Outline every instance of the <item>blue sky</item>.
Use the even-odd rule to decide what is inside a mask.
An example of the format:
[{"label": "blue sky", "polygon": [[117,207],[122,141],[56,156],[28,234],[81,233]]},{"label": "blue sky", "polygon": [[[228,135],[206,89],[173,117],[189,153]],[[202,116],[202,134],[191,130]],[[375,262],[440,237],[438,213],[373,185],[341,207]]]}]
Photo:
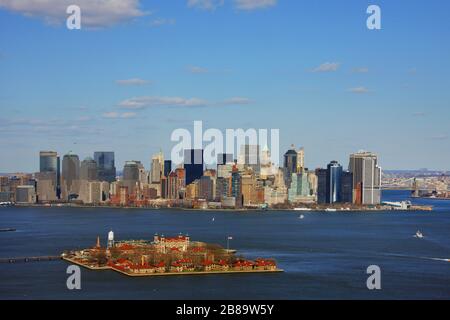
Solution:
[{"label": "blue sky", "polygon": [[[119,169],[125,160],[141,160],[148,169],[151,156],[161,148],[168,157],[174,144],[169,136],[175,128],[192,129],[194,120],[203,120],[205,128],[280,128],[281,151],[293,144],[306,147],[306,164],[311,168],[322,166],[335,159],[347,166],[348,154],[363,149],[379,153],[382,167],[386,169],[417,168],[450,169],[450,94],[448,77],[450,69],[449,1],[369,1],[225,0],[121,1],[123,7],[117,12],[117,0],[99,10],[86,0],[49,1],[44,5],[38,0],[0,0],[0,146],[0,172],[37,171],[39,150],[54,150],[62,154],[72,150],[83,158],[101,150],[114,150]],[[65,26],[65,2],[82,7],[82,30],[68,30]],[[378,4],[382,11],[382,30],[368,30],[366,26],[368,4]]]}]

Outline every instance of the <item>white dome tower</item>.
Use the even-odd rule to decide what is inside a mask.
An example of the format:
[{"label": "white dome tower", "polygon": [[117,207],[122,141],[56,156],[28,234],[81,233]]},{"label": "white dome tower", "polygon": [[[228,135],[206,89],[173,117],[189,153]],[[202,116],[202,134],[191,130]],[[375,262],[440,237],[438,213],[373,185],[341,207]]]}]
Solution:
[{"label": "white dome tower", "polygon": [[114,247],[114,232],[112,231],[111,230],[108,234],[108,248],[110,248]]}]

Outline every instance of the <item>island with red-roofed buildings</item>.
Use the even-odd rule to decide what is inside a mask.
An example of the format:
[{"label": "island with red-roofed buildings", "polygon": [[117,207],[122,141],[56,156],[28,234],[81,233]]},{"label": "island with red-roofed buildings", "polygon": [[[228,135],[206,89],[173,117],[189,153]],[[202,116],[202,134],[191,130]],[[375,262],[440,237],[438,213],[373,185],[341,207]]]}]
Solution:
[{"label": "island with red-roofed buildings", "polygon": [[108,242],[106,247],[101,246],[99,236],[95,246],[87,249],[66,252],[62,254],[62,258],[67,261],[93,270],[113,270],[129,276],[190,275],[236,273],[259,273],[282,272],[277,266],[275,259],[261,258],[250,260],[236,254],[235,250],[226,249],[219,245],[195,241],[191,241],[188,235],[180,235],[173,237],[167,237],[158,234],[154,235],[153,240],[131,240],[115,242],[112,230],[108,235]]}]

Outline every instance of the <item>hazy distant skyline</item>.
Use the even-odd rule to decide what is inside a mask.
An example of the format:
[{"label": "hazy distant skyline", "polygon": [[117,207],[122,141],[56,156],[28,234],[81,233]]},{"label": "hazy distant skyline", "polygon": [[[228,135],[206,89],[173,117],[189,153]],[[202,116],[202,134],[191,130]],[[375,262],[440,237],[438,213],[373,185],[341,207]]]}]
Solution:
[{"label": "hazy distant skyline", "polygon": [[[411,169],[422,168],[450,170],[450,125],[449,90],[450,52],[448,15],[450,3],[441,1],[339,1],[237,0],[121,1],[121,9],[117,11],[117,2],[51,0],[41,5],[35,0],[0,0],[0,144],[3,149],[0,156],[0,172],[36,172],[39,167],[39,150],[55,150],[62,156],[71,150],[82,158],[93,155],[94,151],[115,151],[118,171],[126,160],[140,160],[149,169],[152,155],[162,149],[168,159],[173,145],[169,136],[175,128],[193,129],[193,120],[202,120],[205,128],[255,128],[280,129],[280,157],[293,144],[306,149],[306,165],[311,168],[324,167],[333,159],[347,167],[349,154],[362,149],[378,153],[383,169]],[[79,32],[65,28],[65,7],[69,4],[80,4],[85,19]],[[369,31],[366,26],[368,4],[378,4],[382,10],[382,31]]]}]

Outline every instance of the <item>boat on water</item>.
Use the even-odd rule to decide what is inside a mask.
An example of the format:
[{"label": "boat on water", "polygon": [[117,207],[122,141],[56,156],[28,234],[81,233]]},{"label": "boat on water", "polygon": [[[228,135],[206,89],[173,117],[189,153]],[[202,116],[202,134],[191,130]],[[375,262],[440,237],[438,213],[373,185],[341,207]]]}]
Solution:
[{"label": "boat on water", "polygon": [[0,228],[0,232],[13,232],[17,230],[14,228]]},{"label": "boat on water", "polygon": [[0,206],[13,206],[13,203],[11,202],[0,202]]},{"label": "boat on water", "polygon": [[304,219],[304,215],[303,214],[299,216],[299,219]]},{"label": "boat on water", "polygon": [[421,239],[423,239],[425,237],[421,231],[419,229],[414,236],[415,237]]},{"label": "boat on water", "polygon": [[294,211],[312,211],[312,209],[308,208],[294,208]]},{"label": "boat on water", "polygon": [[325,211],[328,212],[337,212],[337,209],[331,208],[326,208]]}]

